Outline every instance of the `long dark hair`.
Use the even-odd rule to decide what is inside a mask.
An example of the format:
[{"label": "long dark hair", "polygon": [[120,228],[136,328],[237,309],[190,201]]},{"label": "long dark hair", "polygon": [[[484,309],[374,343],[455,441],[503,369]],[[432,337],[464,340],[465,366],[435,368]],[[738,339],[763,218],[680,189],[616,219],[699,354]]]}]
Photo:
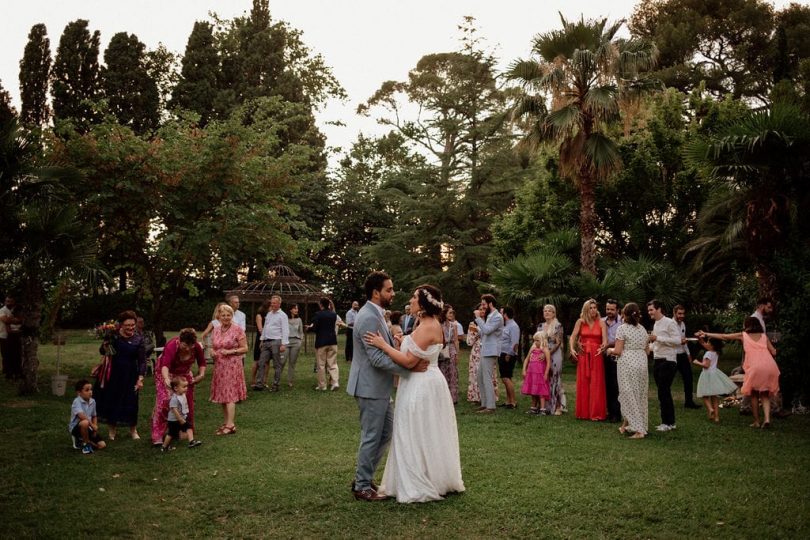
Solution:
[{"label": "long dark hair", "polygon": [[444,315],[444,308],[441,291],[435,286],[427,284],[423,284],[416,288],[417,297],[420,309],[423,314],[436,317],[443,323]]}]

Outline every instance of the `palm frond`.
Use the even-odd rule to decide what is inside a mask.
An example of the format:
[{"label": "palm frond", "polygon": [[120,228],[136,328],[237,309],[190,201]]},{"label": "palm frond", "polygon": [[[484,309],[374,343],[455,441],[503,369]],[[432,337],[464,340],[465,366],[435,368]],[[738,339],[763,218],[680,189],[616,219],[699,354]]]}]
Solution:
[{"label": "palm frond", "polygon": [[594,173],[603,178],[607,176],[621,167],[622,160],[616,143],[604,134],[598,132],[592,134],[585,142],[584,147],[584,151]]}]

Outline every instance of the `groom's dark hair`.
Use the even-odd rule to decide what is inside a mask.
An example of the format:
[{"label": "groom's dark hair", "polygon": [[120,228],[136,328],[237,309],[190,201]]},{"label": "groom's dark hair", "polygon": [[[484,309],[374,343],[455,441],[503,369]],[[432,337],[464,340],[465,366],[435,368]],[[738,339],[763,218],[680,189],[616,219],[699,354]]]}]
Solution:
[{"label": "groom's dark hair", "polygon": [[366,278],[364,286],[367,300],[371,300],[373,295],[373,290],[381,291],[386,281],[391,279],[389,275],[381,271],[373,271]]}]

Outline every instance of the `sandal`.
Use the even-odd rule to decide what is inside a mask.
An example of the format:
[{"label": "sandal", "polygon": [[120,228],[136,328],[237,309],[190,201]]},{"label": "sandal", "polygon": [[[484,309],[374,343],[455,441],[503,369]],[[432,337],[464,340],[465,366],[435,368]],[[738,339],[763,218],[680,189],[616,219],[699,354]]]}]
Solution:
[{"label": "sandal", "polygon": [[235,434],[236,432],[236,426],[234,425],[232,426],[223,426],[219,429],[217,430],[216,435],[228,435]]},{"label": "sandal", "polygon": [[621,434],[625,434],[627,429],[626,426],[622,426],[618,428],[618,430]]},{"label": "sandal", "polygon": [[755,428],[759,428],[761,427],[759,423],[760,422],[753,422],[749,427]]}]

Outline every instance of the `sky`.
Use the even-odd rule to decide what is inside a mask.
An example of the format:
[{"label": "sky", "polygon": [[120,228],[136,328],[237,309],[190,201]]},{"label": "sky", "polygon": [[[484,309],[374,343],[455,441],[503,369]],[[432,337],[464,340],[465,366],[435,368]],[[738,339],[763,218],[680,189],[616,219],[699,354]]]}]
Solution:
[{"label": "sky", "polygon": [[[270,0],[271,17],[286,21],[303,32],[303,40],[315,52],[321,54],[347,92],[348,100],[331,102],[318,113],[318,120],[330,146],[347,149],[360,132],[370,135],[382,133],[374,119],[355,115],[357,105],[365,101],[387,80],[406,80],[408,72],[424,54],[458,50],[460,33],[457,28],[466,15],[475,16],[480,36],[505,68],[515,58],[529,56],[533,35],[560,27],[558,11],[569,19],[607,17],[611,21],[630,17],[638,0],[444,0]],[[19,111],[19,64],[30,28],[39,22],[46,25],[54,56],[62,30],[68,22],[81,18],[89,20],[90,29],[101,31],[101,58],[111,36],[122,31],[133,33],[151,49],[162,42],[170,50],[182,54],[195,20],[210,20],[208,12],[214,12],[222,18],[232,18],[250,10],[252,0],[2,0],[4,14],[0,26],[0,80]],[[774,2],[777,9],[789,3],[782,0]],[[332,125],[339,120],[344,126]]]}]

